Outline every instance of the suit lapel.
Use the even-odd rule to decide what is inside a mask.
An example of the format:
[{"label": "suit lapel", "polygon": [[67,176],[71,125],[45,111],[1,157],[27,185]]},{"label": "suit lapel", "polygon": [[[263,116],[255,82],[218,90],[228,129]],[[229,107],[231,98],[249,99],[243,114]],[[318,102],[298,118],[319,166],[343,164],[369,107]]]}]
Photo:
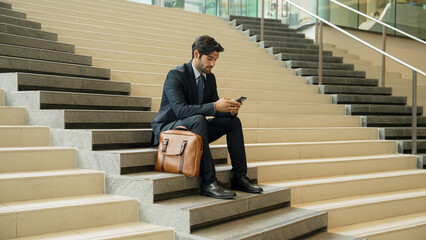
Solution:
[{"label": "suit lapel", "polygon": [[192,103],[190,104],[196,104],[198,101],[198,93],[197,89],[195,75],[192,66],[192,60],[189,61],[189,62],[185,64],[185,65],[187,69],[187,73],[188,73],[187,77],[192,97]]}]

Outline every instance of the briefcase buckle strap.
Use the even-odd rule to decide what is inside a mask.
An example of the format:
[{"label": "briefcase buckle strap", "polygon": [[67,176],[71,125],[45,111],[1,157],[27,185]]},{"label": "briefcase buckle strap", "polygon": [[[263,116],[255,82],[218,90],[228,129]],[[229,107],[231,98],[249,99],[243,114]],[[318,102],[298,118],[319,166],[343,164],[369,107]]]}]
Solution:
[{"label": "briefcase buckle strap", "polygon": [[183,140],[182,145],[181,143],[181,148],[180,153],[181,157],[180,162],[179,173],[182,173],[183,171],[184,155],[184,153],[183,155],[187,142],[187,140]]}]

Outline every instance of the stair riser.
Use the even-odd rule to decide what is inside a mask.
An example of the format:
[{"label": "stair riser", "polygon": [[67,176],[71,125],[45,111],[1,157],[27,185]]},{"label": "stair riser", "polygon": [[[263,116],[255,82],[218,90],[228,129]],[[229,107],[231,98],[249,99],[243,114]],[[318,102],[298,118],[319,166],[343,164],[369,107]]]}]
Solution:
[{"label": "stair riser", "polygon": [[335,162],[301,163],[287,164],[277,165],[257,166],[259,170],[258,174],[259,182],[264,182],[279,181],[299,179],[309,178],[326,177],[342,175],[369,173],[384,171],[402,170],[409,169],[416,169],[417,159],[412,157],[402,157],[400,158],[390,158],[358,160],[352,160]]},{"label": "stair riser", "polygon": [[[280,53],[276,55],[277,59],[280,59],[284,61],[291,60],[300,61],[304,61],[315,62],[319,61],[319,57],[317,55],[297,54]],[[338,58],[339,57],[327,56],[323,56],[323,63],[338,63],[342,63],[342,59]],[[288,68],[292,68],[292,64],[288,64]],[[326,68],[333,68],[331,67],[327,67],[327,64],[323,67]],[[346,67],[346,68],[351,69],[350,67]],[[297,66],[294,67],[297,68]]]},{"label": "stair riser", "polygon": [[292,204],[300,203],[304,203],[339,198],[371,194],[388,192],[426,187],[426,183],[425,179],[426,175],[422,174],[415,174],[417,175],[411,175],[394,177],[380,178],[364,180],[349,181],[336,183],[320,184],[292,187],[291,186],[292,192],[291,191],[292,198],[291,200]]},{"label": "stair riser", "polygon": [[60,169],[71,169],[76,167],[76,149],[62,149],[40,150],[34,149],[36,150],[23,151],[19,150],[1,151],[0,154],[2,160],[0,163],[0,173],[14,172],[35,171],[55,170]]},{"label": "stair riser", "polygon": [[9,105],[18,106],[27,106],[28,109],[86,109],[103,110],[101,109],[110,110],[130,110],[149,111],[150,109],[151,102],[149,98],[132,98],[125,96],[112,96],[90,95],[52,92],[35,92],[31,91],[29,92],[16,92],[8,94],[6,101]]},{"label": "stair riser", "polygon": [[29,128],[11,127],[0,127],[0,136],[8,136],[0,139],[0,147],[25,147],[46,146],[50,146],[50,129],[45,127],[33,127]]},{"label": "stair riser", "polygon": [[[295,130],[287,129],[244,129],[244,139],[245,143],[263,143],[267,142],[269,143],[292,142],[311,142],[334,141],[361,140],[377,140],[379,135],[377,129],[357,128],[359,129],[342,130],[344,129],[293,129]],[[214,144],[226,144],[226,136],[225,136],[214,142]]]},{"label": "stair riser", "polygon": [[354,95],[340,94],[336,94],[334,95],[333,96],[333,103],[338,104],[372,104],[393,105],[399,105],[403,106],[406,105],[406,97],[387,96],[365,95]]},{"label": "stair riser", "polygon": [[119,129],[126,128],[145,128],[150,127],[152,121],[157,114],[156,112],[136,112],[132,111],[128,112],[123,112],[113,111],[109,112],[85,111],[72,110],[68,111],[60,110],[28,110],[28,123],[31,125],[36,125],[49,126],[53,128],[82,129],[89,129],[91,128],[96,129],[115,128]]},{"label": "stair riser", "polygon": [[250,145],[246,146],[247,157],[249,162],[260,161],[283,160],[309,159],[314,158],[325,158],[336,157],[355,156],[376,155],[397,153],[397,141],[387,141],[385,142],[370,142],[348,143],[338,143],[330,144],[332,143],[309,144],[291,144],[262,146]]},{"label": "stair riser", "polygon": [[280,127],[284,128],[289,127],[359,127],[361,123],[360,118],[356,117],[334,116],[315,116],[315,115],[303,117],[304,116],[291,116],[287,115],[281,116],[255,115],[238,114],[242,122],[244,127],[251,128],[269,128],[274,127],[278,128]]},{"label": "stair riser", "polygon": [[317,45],[315,45],[307,43],[298,43],[297,41],[293,42],[272,41],[266,41],[265,39],[264,43],[265,47],[276,47],[295,48],[301,48],[311,50],[319,49]]},{"label": "stair riser", "polygon": [[426,230],[426,226],[424,225],[415,225],[415,226],[399,229],[393,231],[374,234],[362,236],[371,240],[394,239],[402,239],[406,238],[410,236],[414,236],[414,237],[418,236],[421,237],[417,239],[422,239]]},{"label": "stair riser", "polygon": [[0,89],[0,106],[5,106],[5,94],[4,89]]},{"label": "stair riser", "polygon": [[25,125],[26,123],[26,110],[25,108],[7,107],[0,107],[0,125]]},{"label": "stair riser", "polygon": [[47,32],[34,29],[30,28],[26,28],[18,26],[5,24],[4,23],[0,23],[0,32],[10,34],[23,36],[35,38],[48,40],[53,41],[57,41],[58,39],[57,34],[55,33]]},{"label": "stair riser", "polygon": [[0,87],[9,91],[26,91],[31,90],[33,91],[38,90],[75,92],[84,93],[89,93],[125,95],[130,95],[130,83],[125,83],[108,81],[77,78],[32,74],[16,73],[2,73],[0,76]]},{"label": "stair riser", "polygon": [[10,45],[0,45],[0,54],[5,56],[23,58],[39,60],[56,62],[67,63],[82,65],[91,66],[91,57],[74,55],[64,53],[48,51],[31,48],[27,48]]},{"label": "stair riser", "polygon": [[49,41],[44,40],[40,39],[36,39],[27,37],[8,34],[0,33],[0,43],[21,46],[51,50],[72,53],[74,52],[74,46],[67,44]]},{"label": "stair riser", "polygon": [[[386,116],[410,116],[412,115],[412,111],[411,107],[405,106],[380,105],[370,105],[352,104],[348,110],[348,113],[352,115],[387,115],[381,117],[386,118]],[[423,107],[418,107],[417,110],[418,116],[422,115],[423,109]]]},{"label": "stair riser", "polygon": [[17,18],[3,15],[1,15],[0,18],[0,22],[12,25],[22,26],[23,27],[32,28],[40,30],[41,28],[41,24],[36,22],[33,22]]},{"label": "stair riser", "polygon": [[424,203],[426,200],[426,195],[421,197],[412,198],[393,200],[395,201],[388,201],[357,206],[334,209],[326,210],[328,212],[329,220],[328,227],[333,228],[345,226],[355,224],[384,219],[405,215],[422,212],[426,211],[426,207]]},{"label": "stair riser", "polygon": [[[322,71],[323,76],[328,76],[337,77],[335,76],[342,77],[347,77],[364,78],[365,76],[365,72],[352,71],[342,70],[337,70],[323,69],[323,73]],[[317,69],[299,68],[300,69],[296,69],[296,75],[299,76],[318,76],[318,71]]]},{"label": "stair riser", "polygon": [[46,73],[62,75],[73,76],[77,76],[93,78],[109,79],[110,73],[108,69],[95,68],[86,66],[82,66],[67,64],[49,62],[45,61],[31,60],[26,60],[18,58],[4,57],[0,57],[0,68],[4,71],[13,72],[20,71],[24,72],[41,73]]},{"label": "stair riser", "polygon": [[325,86],[320,86],[320,88],[319,92],[325,94],[353,94],[372,95],[388,96],[392,95],[392,88],[364,87],[347,86],[343,86],[323,85]]},{"label": "stair riser", "polygon": [[[76,229],[103,226],[128,222],[137,220],[137,200],[128,200],[126,201],[109,202],[103,203],[82,205],[78,206],[65,206],[56,208],[19,210],[16,212],[12,210],[12,214],[8,215],[1,213],[10,228],[6,228],[6,232],[2,232],[1,237],[5,236],[15,238],[64,231]],[[70,221],[73,219],[78,219],[78,221]]]},{"label": "stair riser", "polygon": [[[302,34],[293,32],[286,31],[272,30],[265,30],[264,32],[264,36],[266,37],[271,36],[271,37],[275,36],[284,37],[299,38],[304,39],[306,35]],[[261,35],[261,31],[253,28],[249,28],[248,31],[249,35],[252,36],[256,35],[260,36]],[[244,29],[244,27],[242,28],[245,30],[248,28]]]},{"label": "stair riser", "polygon": [[[323,77],[323,85],[341,85],[341,87],[350,86],[364,86],[377,87],[378,85],[378,80],[374,79],[354,78],[334,77]],[[317,76],[309,76],[311,77],[306,77],[308,84],[313,84],[318,85],[319,80]]]},{"label": "stair riser", "polygon": [[[310,60],[303,61],[299,61],[293,60],[285,61],[287,69],[288,68],[294,68],[292,69],[301,68],[314,69],[318,69],[319,66],[318,59],[313,60],[315,61],[308,61]],[[323,69],[340,70],[354,70],[353,65],[338,63],[327,62],[323,62]]]},{"label": "stair riser", "polygon": [[[316,55],[318,58],[319,50],[312,50],[300,48],[289,48],[275,47],[271,47],[272,49],[272,53],[275,54],[283,53],[284,54],[301,54],[312,55]],[[332,56],[332,52],[328,51],[323,51],[323,56]]]},{"label": "stair riser", "polygon": [[26,18],[26,14],[24,13],[14,11],[6,9],[0,9],[0,14],[3,15],[9,16],[17,18],[25,19]]},{"label": "stair riser", "polygon": [[0,179],[0,187],[2,194],[0,194],[0,202],[5,203],[10,202],[23,201],[52,198],[75,196],[83,195],[100,194],[104,193],[104,174],[100,172],[101,173],[84,174],[64,175],[44,176],[24,178]]}]

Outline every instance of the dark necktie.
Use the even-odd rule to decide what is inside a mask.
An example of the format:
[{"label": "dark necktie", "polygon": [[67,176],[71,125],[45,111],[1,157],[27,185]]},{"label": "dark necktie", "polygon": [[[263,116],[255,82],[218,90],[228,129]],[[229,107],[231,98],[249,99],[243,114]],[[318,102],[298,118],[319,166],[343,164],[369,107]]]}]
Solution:
[{"label": "dark necktie", "polygon": [[199,77],[197,89],[198,89],[198,104],[201,104],[203,98],[204,84],[204,76],[201,74]]}]

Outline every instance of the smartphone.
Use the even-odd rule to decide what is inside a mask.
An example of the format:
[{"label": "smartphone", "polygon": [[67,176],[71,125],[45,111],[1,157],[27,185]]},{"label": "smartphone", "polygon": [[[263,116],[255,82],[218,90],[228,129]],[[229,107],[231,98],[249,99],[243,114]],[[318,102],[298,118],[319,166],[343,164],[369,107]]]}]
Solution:
[{"label": "smartphone", "polygon": [[240,97],[235,100],[241,103],[247,99],[248,98],[242,96]]}]

